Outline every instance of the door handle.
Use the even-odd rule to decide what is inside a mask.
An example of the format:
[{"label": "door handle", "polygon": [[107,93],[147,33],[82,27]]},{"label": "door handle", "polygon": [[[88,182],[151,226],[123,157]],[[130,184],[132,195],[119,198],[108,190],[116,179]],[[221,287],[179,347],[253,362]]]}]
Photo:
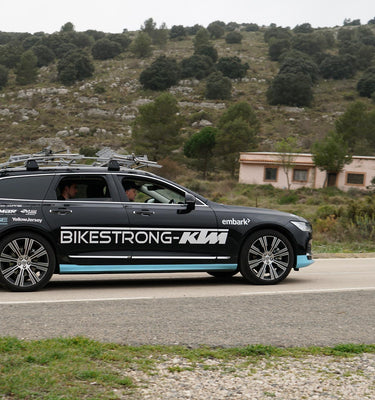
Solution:
[{"label": "door handle", "polygon": [[133,214],[137,215],[150,216],[155,214],[155,212],[150,210],[135,210],[134,209]]},{"label": "door handle", "polygon": [[72,212],[72,210],[71,209],[63,208],[52,208],[48,211],[52,214],[65,215],[71,214]]}]

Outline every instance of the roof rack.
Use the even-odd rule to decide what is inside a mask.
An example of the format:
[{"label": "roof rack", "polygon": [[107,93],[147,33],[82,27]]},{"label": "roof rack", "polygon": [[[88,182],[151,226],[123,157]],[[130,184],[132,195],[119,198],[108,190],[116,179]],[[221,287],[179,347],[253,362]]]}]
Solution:
[{"label": "roof rack", "polygon": [[27,170],[35,170],[39,169],[39,166],[65,166],[86,167],[90,166],[95,167],[106,167],[110,170],[118,170],[122,167],[137,169],[144,167],[161,167],[157,162],[149,161],[147,155],[137,156],[133,153],[129,155],[121,155],[107,147],[96,153],[96,157],[87,157],[83,155],[75,153],[70,153],[69,150],[57,152],[53,152],[48,146],[40,152],[32,154],[13,155],[9,157],[7,162],[0,164],[0,169],[6,169],[13,166],[25,166]]}]

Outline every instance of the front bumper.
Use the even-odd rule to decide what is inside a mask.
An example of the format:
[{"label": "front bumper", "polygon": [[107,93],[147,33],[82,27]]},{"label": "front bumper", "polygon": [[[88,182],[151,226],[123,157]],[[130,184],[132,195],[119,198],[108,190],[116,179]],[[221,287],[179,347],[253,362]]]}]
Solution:
[{"label": "front bumper", "polygon": [[297,260],[296,267],[293,269],[297,270],[301,268],[307,267],[307,266],[311,265],[314,261],[311,256],[310,254],[306,255],[299,255],[297,256]]}]

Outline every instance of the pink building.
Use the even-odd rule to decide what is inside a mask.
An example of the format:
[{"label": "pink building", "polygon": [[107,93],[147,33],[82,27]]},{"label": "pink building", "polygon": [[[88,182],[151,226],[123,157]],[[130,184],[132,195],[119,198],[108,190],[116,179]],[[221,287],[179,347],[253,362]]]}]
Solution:
[{"label": "pink building", "polygon": [[[311,154],[293,153],[290,158],[292,167],[288,169],[290,188],[295,189],[302,187],[321,188],[325,186],[335,186],[342,190],[347,190],[351,188],[367,189],[375,175],[375,157],[367,156],[353,156],[350,164],[345,165],[343,170],[339,173],[330,173],[327,180],[327,173],[318,169],[314,164]],[[288,180],[283,167],[282,154],[274,152],[244,152],[240,154],[240,161],[239,182],[250,184],[271,184],[276,187],[281,188],[288,188]]]}]

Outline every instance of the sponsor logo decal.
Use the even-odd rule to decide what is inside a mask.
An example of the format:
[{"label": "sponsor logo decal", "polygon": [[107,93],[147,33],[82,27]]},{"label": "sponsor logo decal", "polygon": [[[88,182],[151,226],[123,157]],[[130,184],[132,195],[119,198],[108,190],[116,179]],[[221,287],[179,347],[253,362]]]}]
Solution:
[{"label": "sponsor logo decal", "polygon": [[245,218],[239,219],[232,218],[230,219],[224,219],[221,221],[223,225],[244,225],[244,226],[248,225],[251,221],[249,218]]},{"label": "sponsor logo decal", "polygon": [[6,217],[0,217],[0,225],[7,225],[8,223],[8,218]]},{"label": "sponsor logo decal", "polygon": [[15,222],[23,222],[38,223],[42,223],[42,219],[21,217],[12,217],[12,221]]},{"label": "sponsor logo decal", "polygon": [[35,216],[37,214],[37,210],[35,209],[23,209],[19,211],[21,213],[28,216]]},{"label": "sponsor logo decal", "polygon": [[167,245],[182,244],[202,245],[209,244],[214,245],[227,243],[228,229],[185,229],[173,228],[169,229],[163,228],[105,228],[69,227],[62,227],[60,234],[60,244],[118,244],[122,245],[145,244],[156,244]]},{"label": "sponsor logo decal", "polygon": [[18,210],[10,209],[0,209],[0,214],[4,214],[9,215],[15,214]]}]

